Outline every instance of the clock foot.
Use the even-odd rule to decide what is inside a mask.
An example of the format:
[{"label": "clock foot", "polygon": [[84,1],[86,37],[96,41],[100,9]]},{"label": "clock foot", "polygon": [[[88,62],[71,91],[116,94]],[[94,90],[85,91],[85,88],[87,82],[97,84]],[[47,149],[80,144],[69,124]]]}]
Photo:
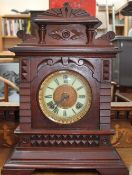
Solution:
[{"label": "clock foot", "polygon": [[129,175],[129,173],[128,169],[124,168],[110,168],[112,169],[108,168],[103,168],[105,169],[101,168],[103,169],[97,169],[97,170],[100,174],[101,175]]},{"label": "clock foot", "polygon": [[34,169],[22,169],[24,168],[20,169],[21,168],[17,169],[16,167],[13,169],[7,168],[3,168],[1,171],[1,175],[30,175],[36,170]]}]

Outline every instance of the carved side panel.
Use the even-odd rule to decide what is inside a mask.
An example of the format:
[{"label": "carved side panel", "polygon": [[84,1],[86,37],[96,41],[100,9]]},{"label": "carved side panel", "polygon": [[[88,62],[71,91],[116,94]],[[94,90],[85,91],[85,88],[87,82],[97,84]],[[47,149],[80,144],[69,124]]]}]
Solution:
[{"label": "carved side panel", "polygon": [[20,114],[19,112],[20,116],[20,127],[22,123],[23,125],[24,123],[24,125],[28,123],[29,125],[31,122],[31,106],[30,102],[31,104],[30,88],[30,58],[22,58],[22,59],[20,63],[20,73],[21,71],[20,78]]},{"label": "carved side panel", "polygon": [[110,60],[106,60],[108,59],[104,60],[103,59],[103,63],[102,68],[103,66],[102,79],[104,81],[110,81],[110,66],[111,68],[110,64]]},{"label": "carved side panel", "polygon": [[109,73],[110,63],[109,65],[109,60],[104,60],[103,63],[103,80],[107,80],[107,82],[110,78]]},{"label": "carved side panel", "polygon": [[111,60],[109,59],[103,59],[102,62],[102,77],[100,91],[100,129],[103,130],[109,130],[111,126],[110,125],[110,116],[111,112],[110,114],[111,104],[110,106],[111,98]]}]

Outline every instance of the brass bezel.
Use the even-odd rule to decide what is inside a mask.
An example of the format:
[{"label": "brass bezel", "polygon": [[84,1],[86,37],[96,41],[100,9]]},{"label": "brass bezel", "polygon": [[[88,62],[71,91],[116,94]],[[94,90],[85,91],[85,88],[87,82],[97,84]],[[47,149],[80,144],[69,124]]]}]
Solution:
[{"label": "brass bezel", "polygon": [[[83,76],[78,73],[74,71],[68,70],[64,70],[66,71],[57,71],[52,73],[47,76],[41,84],[38,92],[38,100],[40,108],[43,113],[46,117],[54,122],[61,124],[71,124],[78,121],[79,120],[84,117],[87,112],[89,111],[92,101],[92,91],[90,86],[88,82]],[[82,81],[85,86],[85,87],[87,90],[87,92],[86,97],[88,101],[85,106],[84,106],[80,112],[71,117],[67,118],[62,118],[48,109],[46,104],[44,100],[43,101],[43,96],[48,83],[54,77],[58,76],[60,74],[66,74],[73,75],[77,78],[78,78]]]}]

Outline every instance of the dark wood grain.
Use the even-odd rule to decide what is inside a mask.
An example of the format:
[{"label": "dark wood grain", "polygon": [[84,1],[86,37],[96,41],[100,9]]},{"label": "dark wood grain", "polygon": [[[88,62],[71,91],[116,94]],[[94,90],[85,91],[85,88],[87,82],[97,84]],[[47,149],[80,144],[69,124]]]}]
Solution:
[{"label": "dark wood grain", "polygon": [[[10,49],[12,51],[20,58],[20,123],[14,132],[20,139],[8,161],[5,164],[2,170],[2,175],[10,174],[11,175],[29,175],[36,169],[94,169],[103,175],[128,175],[128,171],[116,151],[112,146],[110,142],[110,136],[115,132],[111,130],[110,121],[111,81],[111,61],[115,56],[118,51],[118,49],[113,46],[110,41],[114,36],[114,32],[108,32],[100,37],[96,37],[96,30],[102,23],[96,18],[91,16],[82,9],[71,9],[67,2],[62,8],[56,9],[52,9],[42,12],[31,11],[31,15],[32,25],[31,34],[26,34],[22,31],[18,32],[18,35],[24,42]],[[89,110],[79,121],[69,124],[61,124],[50,121],[41,110],[39,106],[38,94],[41,84],[52,72],[67,70],[75,72],[81,75],[90,84],[92,95],[92,102]]]}]

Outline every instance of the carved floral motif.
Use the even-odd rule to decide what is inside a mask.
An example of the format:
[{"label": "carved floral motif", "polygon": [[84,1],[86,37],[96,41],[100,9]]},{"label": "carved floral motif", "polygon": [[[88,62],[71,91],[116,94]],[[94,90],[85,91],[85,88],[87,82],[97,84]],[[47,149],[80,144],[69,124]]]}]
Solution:
[{"label": "carved floral motif", "polygon": [[17,33],[17,35],[23,42],[24,43],[37,43],[38,41],[38,40],[37,36],[29,34],[26,34],[25,31],[21,30],[20,29]]},{"label": "carved floral motif", "polygon": [[75,29],[70,30],[66,29],[59,29],[57,30],[53,30],[50,34],[49,32],[49,37],[50,35],[53,39],[62,40],[71,40],[69,39],[74,40],[75,40],[85,35],[81,32],[79,32]]}]

